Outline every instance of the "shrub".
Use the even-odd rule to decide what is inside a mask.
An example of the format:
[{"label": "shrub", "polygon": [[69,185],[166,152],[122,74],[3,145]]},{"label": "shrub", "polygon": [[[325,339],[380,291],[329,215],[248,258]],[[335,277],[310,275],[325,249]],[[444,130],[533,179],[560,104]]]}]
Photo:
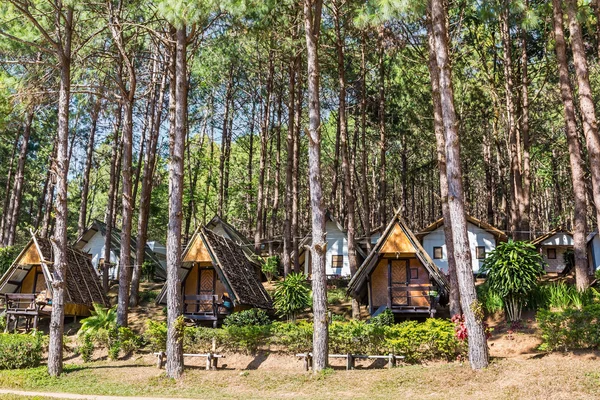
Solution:
[{"label": "shrub", "polygon": [[373,324],[368,324],[363,321],[351,321],[346,323],[334,322],[329,327],[329,348],[332,353],[340,353],[344,354],[348,353],[361,354],[378,354],[383,351],[383,347],[385,336],[385,327]]},{"label": "shrub", "polygon": [[442,359],[451,360],[465,353],[464,342],[457,341],[454,323],[448,320],[440,319],[428,319],[423,323],[418,323],[414,321],[409,321],[386,328],[386,340],[385,344],[393,353],[404,355],[407,362],[417,362],[434,359]]},{"label": "shrub", "polygon": [[393,325],[395,321],[393,313],[390,309],[385,309],[383,312],[376,316],[371,318],[369,321],[371,324],[379,326],[389,326]]},{"label": "shrub", "polygon": [[89,362],[91,361],[94,349],[94,339],[92,334],[88,333],[79,336],[80,344],[78,348],[78,351],[82,358],[84,362]]},{"label": "shrub", "polygon": [[491,290],[487,282],[483,284],[476,287],[478,300],[482,305],[486,313],[491,314],[498,312],[503,310],[504,306],[503,302],[502,297],[495,292]]},{"label": "shrub", "polygon": [[262,264],[262,271],[265,275],[269,283],[278,275],[279,261],[279,256],[271,256],[266,258]]},{"label": "shrub", "polygon": [[300,321],[297,323],[288,323],[274,322],[271,326],[271,335],[269,343],[274,345],[281,346],[283,350],[291,353],[308,352],[312,350],[313,328],[313,324],[305,321]]},{"label": "shrub", "polygon": [[141,291],[139,295],[139,299],[140,303],[150,303],[155,301],[159,293],[158,291],[152,290],[149,290],[145,291]]},{"label": "shrub", "polygon": [[16,246],[8,246],[0,248],[0,276],[2,276],[10,267],[14,261],[17,256],[18,256],[21,249]]},{"label": "shrub", "polygon": [[279,315],[287,316],[288,321],[295,322],[297,314],[304,311],[310,306],[311,300],[310,290],[308,287],[305,275],[300,273],[291,273],[286,276],[284,280],[276,283],[276,289],[273,296],[274,300],[273,304]]},{"label": "shrub", "polygon": [[149,261],[145,261],[142,265],[142,275],[148,283],[154,279],[156,266],[155,263]]},{"label": "shrub", "polygon": [[270,324],[270,320],[265,310],[261,309],[254,308],[252,309],[245,310],[238,312],[232,313],[225,318],[223,324],[225,326],[235,326],[240,327],[252,325],[266,325]]},{"label": "shrub", "polygon": [[270,325],[251,325],[247,326],[229,326],[224,329],[226,333],[223,344],[226,349],[232,351],[240,351],[249,354],[255,353],[260,346],[266,344],[270,335]]},{"label": "shrub", "polygon": [[28,334],[6,334],[2,333],[0,336],[0,369],[13,369],[30,368],[39,366],[42,358],[42,349],[43,338],[40,333],[34,335]]},{"label": "shrub", "polygon": [[542,257],[531,243],[509,240],[508,242],[499,244],[483,262],[483,272],[487,274],[487,282],[490,290],[502,298],[509,321],[520,321],[524,300],[538,286],[538,278],[544,273]]},{"label": "shrub", "polygon": [[143,337],[135,333],[134,331],[127,327],[118,327],[118,339],[120,346],[120,348],[126,356],[127,355],[136,352],[144,345],[144,341]]},{"label": "shrub", "polygon": [[221,347],[226,340],[226,332],[222,329],[216,329],[204,327],[186,327],[184,331],[184,351],[191,353],[204,353],[212,351],[212,343],[214,339],[216,347]]},{"label": "shrub", "polygon": [[94,310],[91,311],[91,315],[81,321],[82,324],[78,334],[91,333],[95,333],[101,330],[108,330],[113,329],[116,325],[116,311],[115,307],[108,309],[99,304],[93,304]]},{"label": "shrub", "polygon": [[342,288],[330,288],[332,289],[327,289],[327,303],[331,305],[338,305],[345,301],[346,299],[346,289]]},{"label": "shrub", "polygon": [[565,351],[573,349],[582,349],[589,348],[596,349],[600,348],[600,304],[592,304],[579,309],[570,308],[560,311],[541,310],[537,314],[537,319],[542,335],[543,342],[540,348],[547,351],[561,350]]},{"label": "shrub", "polygon": [[167,330],[167,326],[165,322],[158,322],[151,320],[147,320],[147,328],[145,332],[144,331],[144,336],[149,345],[151,351],[155,352],[166,351]]}]

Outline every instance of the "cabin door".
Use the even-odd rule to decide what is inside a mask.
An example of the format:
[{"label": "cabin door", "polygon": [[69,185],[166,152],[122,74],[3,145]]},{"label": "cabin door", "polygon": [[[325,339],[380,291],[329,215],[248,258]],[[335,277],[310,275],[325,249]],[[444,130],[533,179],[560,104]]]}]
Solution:
[{"label": "cabin door", "polygon": [[409,275],[410,271],[408,267],[408,260],[390,260],[389,265],[389,284],[390,291],[389,295],[392,308],[393,306],[405,306],[409,305],[407,288],[410,282]]},{"label": "cabin door", "polygon": [[212,312],[213,308],[213,304],[212,297],[215,293],[215,286],[216,282],[215,275],[215,270],[212,268],[203,268],[199,267],[198,272],[197,295],[203,297],[198,297],[199,300],[197,304],[197,312],[202,313],[208,312]]}]

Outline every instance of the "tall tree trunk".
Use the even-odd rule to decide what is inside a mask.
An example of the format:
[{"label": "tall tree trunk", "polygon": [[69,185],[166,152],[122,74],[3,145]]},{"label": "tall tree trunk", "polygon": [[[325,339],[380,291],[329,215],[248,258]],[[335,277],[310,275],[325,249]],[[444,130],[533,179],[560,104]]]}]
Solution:
[{"label": "tall tree trunk", "polygon": [[326,249],[325,230],[325,215],[322,197],[321,174],[321,157],[320,106],[319,83],[320,78],[318,52],[321,20],[322,0],[304,0],[304,11],[305,33],[307,48],[309,116],[308,134],[309,144],[309,180],[312,215],[312,242],[310,247],[312,268],[313,309],[314,321],[313,346],[313,372],[319,372],[328,366],[328,331],[325,256]]},{"label": "tall tree trunk", "polygon": [[129,301],[131,307],[136,307],[139,303],[139,286],[147,241],[148,223],[153,183],[153,178],[156,162],[156,151],[160,132],[160,128],[163,111],[164,96],[166,84],[166,79],[168,71],[163,71],[160,86],[158,89],[158,101],[156,101],[156,91],[154,90],[151,98],[150,117],[149,127],[150,131],[147,148],[144,157],[144,166],[142,176],[142,181],[137,232],[135,265],[133,271]]},{"label": "tall tree trunk", "polygon": [[521,169],[519,160],[520,146],[515,118],[515,109],[513,97],[513,78],[512,55],[510,29],[509,0],[503,0],[502,10],[500,14],[500,28],[503,46],[503,52],[504,61],[506,117],[507,133],[509,145],[510,169],[510,188],[511,192],[509,218],[509,230],[513,239],[517,238],[521,218],[519,201],[520,203],[522,188]]},{"label": "tall tree trunk", "polygon": [[[566,0],[568,20],[573,58],[578,89],[579,102],[584,133],[586,138],[587,147],[589,159],[592,184],[593,196],[597,219],[600,214],[600,167],[600,139],[595,112],[595,106],[589,79],[589,74],[585,51],[580,25],[577,19],[577,0]],[[585,282],[581,276],[581,283]]]},{"label": "tall tree trunk", "polygon": [[252,192],[253,170],[254,137],[255,122],[256,108],[256,103],[255,98],[256,97],[252,96],[252,112],[250,122],[249,137],[250,135],[249,141],[248,164],[247,168],[248,172],[247,179],[246,207],[247,217],[247,223],[248,231],[252,230],[251,229],[254,216],[252,211],[253,197]]},{"label": "tall tree trunk", "polygon": [[303,99],[303,94],[302,75],[300,70],[302,60],[300,54],[296,58],[296,66],[295,70],[298,74],[297,80],[296,107],[294,120],[295,126],[293,157],[292,184],[292,216],[291,223],[292,245],[292,250],[294,253],[293,263],[295,272],[300,272],[299,255],[299,235],[300,231],[299,224],[299,178],[300,168],[299,164],[300,156],[300,139],[302,119]]},{"label": "tall tree trunk", "polygon": [[385,34],[385,28],[381,25],[378,38],[379,56],[378,62],[379,86],[379,113],[378,117],[379,123],[379,159],[378,192],[378,225],[382,226],[386,224],[386,217],[387,213],[386,206],[387,186],[386,175],[386,158],[387,144],[385,124],[385,112],[385,75],[386,71],[385,64],[384,38]]},{"label": "tall tree trunk", "polygon": [[272,255],[273,251],[273,239],[276,233],[277,220],[279,210],[281,174],[280,172],[281,168],[281,133],[283,98],[283,94],[281,90],[279,94],[277,114],[276,159],[275,162],[275,177],[273,199],[273,203],[271,217],[269,240],[269,254]]},{"label": "tall tree trunk", "polygon": [[442,116],[442,108],[440,96],[440,91],[439,70],[436,58],[435,45],[431,19],[429,15],[427,23],[429,57],[428,64],[431,82],[434,117],[434,131],[436,139],[437,165],[438,163],[441,200],[442,206],[442,215],[444,219],[444,223],[443,228],[444,232],[448,264],[448,274],[450,283],[449,304],[449,310],[451,316],[462,314],[460,302],[460,296],[454,251],[452,225],[450,210],[448,200],[448,183],[446,157],[446,143],[444,133],[444,122]]},{"label": "tall tree trunk", "polygon": [[[527,30],[521,26],[521,122],[520,126],[522,143],[522,172],[521,195],[519,203],[520,223],[518,238],[526,240],[533,238],[530,234],[531,182],[530,159],[529,109],[529,92],[528,88],[529,84],[528,67],[527,38]],[[524,0],[525,11],[526,13],[528,5],[528,0]]]},{"label": "tall tree trunk", "polygon": [[21,144],[15,177],[14,185],[12,191],[11,201],[9,205],[8,213],[7,226],[8,231],[5,235],[5,245],[10,246],[14,245],[20,209],[23,189],[25,166],[31,129],[34,113],[34,107],[30,105],[26,114],[23,129],[23,136]]},{"label": "tall tree trunk", "polygon": [[227,182],[228,179],[226,170],[228,167],[228,162],[227,158],[228,154],[228,143],[230,142],[231,132],[228,132],[230,115],[230,106],[233,88],[233,63],[230,68],[228,81],[225,98],[225,106],[221,142],[221,149],[219,171],[219,186],[218,209],[218,215],[223,218],[225,217],[226,209],[228,187]]},{"label": "tall tree trunk", "polygon": [[48,361],[48,372],[50,376],[59,376],[63,370],[63,352],[64,314],[65,286],[67,270],[67,228],[68,169],[69,110],[71,78],[71,41],[73,29],[73,10],[72,6],[67,6],[64,15],[61,4],[57,11],[57,31],[61,32],[59,24],[63,24],[58,53],[60,72],[60,85],[58,99],[58,134],[56,162],[54,166],[56,177],[57,194],[54,208],[56,216],[55,228],[52,241],[54,257],[53,261],[52,308],[49,330]]},{"label": "tall tree trunk", "polygon": [[169,219],[167,239],[167,323],[168,327],[166,353],[167,351],[166,375],[171,378],[180,378],[183,372],[183,338],[180,318],[182,311],[181,281],[178,272],[181,266],[182,260],[181,244],[184,167],[183,163],[186,132],[187,100],[187,38],[185,26],[176,29],[176,53],[173,57],[176,61],[175,82],[176,86],[175,97],[169,101],[175,101],[175,128],[170,140],[169,181]]},{"label": "tall tree trunk", "polygon": [[488,366],[488,351],[485,333],[482,320],[483,316],[478,312],[479,306],[475,289],[467,231],[464,204],[464,196],[462,184],[462,174],[460,162],[460,147],[454,101],[448,45],[448,37],[446,29],[446,10],[442,0],[431,0],[431,9],[436,57],[439,70],[439,86],[446,147],[446,154],[448,189],[448,200],[453,236],[454,251],[462,308],[469,337],[468,343],[470,364],[473,369],[478,370]]},{"label": "tall tree trunk", "polygon": [[49,232],[50,223],[51,215],[51,211],[53,202],[55,185],[52,178],[53,176],[54,167],[56,156],[58,149],[58,141],[59,139],[58,134],[54,140],[53,148],[50,156],[48,161],[49,167],[46,179],[47,183],[47,187],[44,195],[43,204],[44,213],[41,217],[41,221],[40,236],[44,238],[48,236]]},{"label": "tall tree trunk", "polygon": [[271,50],[269,53],[269,70],[266,85],[266,91],[265,104],[263,114],[263,120],[261,124],[260,145],[259,178],[257,193],[257,217],[256,226],[254,234],[254,247],[256,252],[260,254],[261,240],[264,228],[264,215],[265,211],[263,203],[265,199],[264,193],[265,179],[265,173],[267,154],[267,148],[269,133],[269,126],[271,103],[272,88],[274,69]]},{"label": "tall tree trunk", "polygon": [[[346,86],[345,63],[345,51],[344,38],[342,30],[342,1],[337,1],[333,4],[334,12],[334,20],[335,26],[339,91],[338,96],[339,105],[338,116],[341,150],[342,171],[344,182],[345,197],[347,212],[348,261],[351,275],[354,276],[358,268],[358,264],[356,250],[356,242],[355,197],[352,188],[352,172],[350,168],[349,151],[346,109]],[[357,299],[352,299],[352,317],[355,319],[360,319],[360,307]]]},{"label": "tall tree trunk", "polygon": [[120,143],[120,132],[122,117],[122,106],[120,103],[116,109],[116,111],[113,137],[114,143],[112,149],[110,171],[110,179],[107,206],[105,217],[105,223],[106,227],[103,262],[103,290],[107,293],[109,289],[109,270],[111,266],[111,251],[112,233],[114,222],[115,213],[114,206],[118,184],[117,183],[118,176],[116,172],[117,168]]},{"label": "tall tree trunk", "polygon": [[366,134],[367,95],[366,82],[366,75],[367,71],[366,60],[366,33],[363,31],[361,35],[361,64],[360,68],[361,80],[360,115],[361,143],[362,155],[361,159],[362,185],[362,196],[364,215],[363,222],[368,251],[370,252],[372,247],[371,240],[371,212],[368,176],[368,156]]},{"label": "tall tree trunk", "polygon": [[9,210],[8,210],[11,198],[11,187],[13,171],[14,167],[14,163],[18,148],[19,140],[20,136],[18,132],[15,136],[14,146],[13,144],[6,180],[5,189],[5,195],[2,210],[2,215],[0,219],[0,245],[4,244],[4,239],[6,231],[6,221],[8,218]]},{"label": "tall tree trunk", "polygon": [[[587,220],[586,215],[587,211],[586,192],[584,165],[578,135],[573,94],[570,83],[566,47],[563,26],[563,12],[561,0],[553,0],[554,30],[560,89],[565,117],[565,131],[567,138],[571,170],[571,174],[574,196],[574,230],[573,234],[576,280],[577,290],[585,290],[589,285],[586,239],[587,231]],[[592,163],[592,169],[599,167]]]},{"label": "tall tree trunk", "polygon": [[86,227],[87,219],[87,209],[89,192],[90,174],[92,166],[95,141],[95,137],[102,99],[99,95],[94,104],[91,114],[91,126],[87,144],[85,165],[84,169],[81,193],[81,201],[78,222],[78,234],[77,232],[78,239],[82,235]]},{"label": "tall tree trunk", "polygon": [[[296,66],[295,60],[297,56],[292,56],[288,67],[289,79],[289,84],[288,123],[286,141],[286,157],[287,155],[286,166],[285,205],[285,212],[282,259],[284,270],[284,277],[288,275],[293,269],[291,254],[293,250],[292,240],[293,242],[291,225],[292,217],[292,205],[293,191],[292,182],[294,154],[295,116]],[[294,39],[297,39],[296,29],[294,29]]]}]

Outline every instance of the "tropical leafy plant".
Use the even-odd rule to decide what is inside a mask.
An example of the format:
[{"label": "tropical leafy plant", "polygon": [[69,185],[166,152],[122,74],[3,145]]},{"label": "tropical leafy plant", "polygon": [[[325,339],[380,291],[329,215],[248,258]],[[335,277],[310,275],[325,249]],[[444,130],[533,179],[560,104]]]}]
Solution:
[{"label": "tropical leafy plant", "polygon": [[295,323],[297,314],[307,309],[311,303],[311,293],[307,283],[306,276],[301,273],[291,273],[286,276],[284,280],[276,283],[276,289],[273,296],[274,300],[273,304],[279,315],[287,316],[288,320]]},{"label": "tropical leafy plant", "polygon": [[267,257],[263,260],[262,267],[262,271],[265,275],[269,283],[277,276],[278,272],[279,260],[279,256],[271,256]]},{"label": "tropical leafy plant", "polygon": [[487,275],[487,280],[490,290],[502,298],[509,322],[520,321],[524,301],[528,296],[538,285],[538,279],[544,272],[544,262],[542,257],[531,243],[510,240],[498,245],[483,262],[483,270]]},{"label": "tropical leafy plant", "polygon": [[116,326],[116,311],[115,307],[108,309],[99,304],[94,304],[94,310],[91,311],[91,316],[86,318],[81,321],[82,323],[81,327],[78,333],[80,335],[87,333],[96,333],[101,330],[110,330]]}]

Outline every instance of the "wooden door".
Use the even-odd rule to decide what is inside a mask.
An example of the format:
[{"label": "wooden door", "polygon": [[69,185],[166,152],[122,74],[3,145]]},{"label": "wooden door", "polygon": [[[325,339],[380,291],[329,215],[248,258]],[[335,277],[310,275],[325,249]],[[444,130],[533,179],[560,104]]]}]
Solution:
[{"label": "wooden door", "polygon": [[[215,270],[212,268],[199,268],[198,278],[197,295],[202,296],[201,299],[212,299],[212,297],[215,293],[215,286],[216,282],[215,275]],[[198,308],[197,312],[204,313],[212,312],[213,308],[213,300],[200,300],[198,303]]]},{"label": "wooden door", "polygon": [[409,273],[408,260],[390,260],[389,265],[390,294],[389,294],[392,307],[405,306],[409,305],[409,303],[407,287],[409,283]]}]

